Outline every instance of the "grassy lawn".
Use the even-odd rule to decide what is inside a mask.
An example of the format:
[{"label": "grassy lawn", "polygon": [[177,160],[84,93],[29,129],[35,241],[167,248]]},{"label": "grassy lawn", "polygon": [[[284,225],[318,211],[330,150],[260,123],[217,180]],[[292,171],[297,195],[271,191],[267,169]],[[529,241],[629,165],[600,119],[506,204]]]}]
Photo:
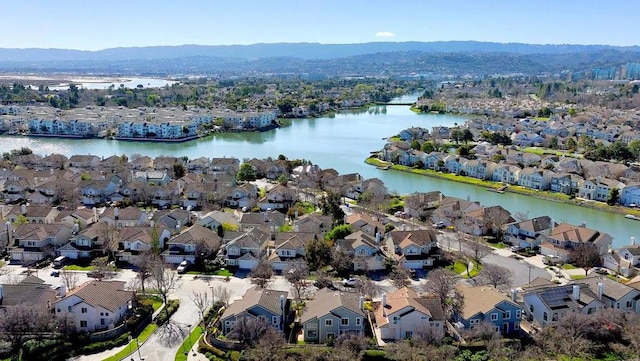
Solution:
[{"label": "grassy lawn", "polygon": [[233,275],[233,273],[227,269],[223,268],[221,268],[215,272],[215,275],[220,276],[225,276],[232,277]]},{"label": "grassy lawn", "polygon": [[184,353],[187,352],[193,344],[196,344],[203,333],[203,329],[198,325],[184,341],[178,349],[175,356],[175,361],[186,361],[189,355]]},{"label": "grassy lawn", "polygon": [[565,263],[560,267],[564,270],[569,270],[576,269],[576,267],[570,264]]},{"label": "grassy lawn", "polygon": [[126,347],[116,354],[102,361],[119,361],[125,358],[129,355],[136,351],[138,343],[142,345],[153,333],[157,329],[158,325],[152,322],[142,331],[138,337],[138,341],[137,343],[135,339],[130,342]]},{"label": "grassy lawn", "polygon": [[586,276],[584,275],[572,275],[569,277],[573,280],[581,280],[586,278]]},{"label": "grassy lawn", "polygon": [[391,163],[386,162],[374,157],[370,157],[365,160],[365,163],[370,165],[379,166],[384,166],[391,165]]},{"label": "grassy lawn", "polygon": [[93,270],[97,267],[91,265],[87,266],[69,265],[63,267],[64,270],[77,271],[88,271]]},{"label": "grassy lawn", "polygon": [[[446,268],[451,271],[459,275],[460,275],[466,272],[466,266],[464,262],[456,261],[454,264],[447,267]],[[474,268],[470,270],[469,275],[465,274],[462,278],[470,278],[474,277],[478,275],[482,268],[482,265],[475,265],[475,267]]]},{"label": "grassy lawn", "polygon": [[492,243],[489,242],[488,245],[498,249],[502,249],[507,248],[508,245],[502,242]]}]

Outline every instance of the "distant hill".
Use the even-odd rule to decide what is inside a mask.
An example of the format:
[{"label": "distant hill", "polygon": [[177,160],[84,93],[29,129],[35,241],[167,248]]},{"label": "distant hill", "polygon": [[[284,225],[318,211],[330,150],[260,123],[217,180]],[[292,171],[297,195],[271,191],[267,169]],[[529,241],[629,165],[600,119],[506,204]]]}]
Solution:
[{"label": "distant hill", "polygon": [[57,49],[0,49],[0,62],[42,62],[71,60],[76,61],[104,61],[149,60],[200,57],[230,58],[248,60],[252,60],[277,57],[289,57],[303,59],[335,59],[369,54],[395,52],[454,53],[463,52],[486,53],[541,54],[590,53],[609,50],[628,52],[640,52],[640,46],[622,47],[603,45],[545,45],[514,43],[503,43],[464,41],[443,41],[441,42],[377,42],[354,44],[285,43],[207,46],[197,45],[130,47],[114,48],[97,51],[88,51]]}]

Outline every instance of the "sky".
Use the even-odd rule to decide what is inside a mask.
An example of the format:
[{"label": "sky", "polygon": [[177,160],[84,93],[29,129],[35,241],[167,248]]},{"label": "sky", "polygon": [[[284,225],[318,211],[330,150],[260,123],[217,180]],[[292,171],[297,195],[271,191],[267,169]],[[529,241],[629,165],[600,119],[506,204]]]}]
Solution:
[{"label": "sky", "polygon": [[221,45],[290,42],[312,42],[328,44],[360,43],[379,41],[488,41],[505,43],[514,42],[537,44],[599,44],[627,46],[640,44],[637,27],[640,17],[640,1],[630,0],[438,0],[223,0],[112,0],[104,1],[82,0],[20,0],[0,2],[4,30],[0,40],[0,48],[56,48],[94,50],[117,47],[196,44],[201,45]]}]

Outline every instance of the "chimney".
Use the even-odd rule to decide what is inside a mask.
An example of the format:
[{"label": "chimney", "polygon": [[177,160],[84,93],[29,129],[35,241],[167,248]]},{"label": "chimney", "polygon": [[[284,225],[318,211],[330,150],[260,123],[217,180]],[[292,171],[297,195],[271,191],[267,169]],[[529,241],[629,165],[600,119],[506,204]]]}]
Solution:
[{"label": "chimney", "polygon": [[439,193],[439,202],[441,203],[443,199],[443,195],[440,191]]},{"label": "chimney", "polygon": [[52,168],[50,168],[50,175],[54,175],[54,169]]},{"label": "chimney", "polygon": [[379,243],[381,242],[381,234],[380,232],[376,232],[376,242]]},{"label": "chimney", "polygon": [[95,207],[92,208],[93,214],[94,222],[98,222],[97,208]]},{"label": "chimney", "polygon": [[511,299],[513,302],[517,302],[517,291],[516,289],[512,289],[510,290],[511,294]]},{"label": "chimney", "polygon": [[381,296],[382,297],[381,302],[381,304],[383,308],[386,307],[387,303],[387,294],[383,292]]},{"label": "chimney", "polygon": [[361,296],[359,298],[359,308],[364,311],[364,298],[365,297]]},{"label": "chimney", "polygon": [[598,300],[602,300],[602,298],[604,291],[604,283],[600,282],[598,283],[597,284],[597,296]]},{"label": "chimney", "polygon": [[22,204],[21,207],[21,211],[22,215],[26,215],[27,211],[27,207],[26,204]]},{"label": "chimney", "polygon": [[152,229],[155,225],[155,222],[156,221],[152,220],[150,222],[150,226]]},{"label": "chimney", "polygon": [[631,236],[633,237],[630,237],[630,243],[631,245],[635,245],[636,238],[635,237],[635,236]]},{"label": "chimney", "polygon": [[573,285],[572,288],[572,294],[571,298],[576,301],[578,301],[580,298],[580,286],[578,285]]},{"label": "chimney", "polygon": [[279,300],[279,304],[280,308],[283,312],[283,314],[284,314],[286,303],[286,299],[284,295],[280,295]]},{"label": "chimney", "polygon": [[114,217],[117,221],[119,218],[119,208],[117,207],[115,207],[113,212],[114,216]]}]

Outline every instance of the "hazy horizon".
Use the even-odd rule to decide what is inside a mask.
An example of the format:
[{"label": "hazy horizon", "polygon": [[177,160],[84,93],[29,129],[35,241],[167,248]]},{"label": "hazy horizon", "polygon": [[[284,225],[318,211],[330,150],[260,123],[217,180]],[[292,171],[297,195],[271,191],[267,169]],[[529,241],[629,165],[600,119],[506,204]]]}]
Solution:
[{"label": "hazy horizon", "polygon": [[630,29],[637,21],[640,3],[623,0],[614,0],[604,3],[594,0],[541,0],[534,2],[514,2],[510,0],[496,0],[489,4],[472,0],[457,0],[442,2],[419,0],[406,0],[393,3],[379,0],[328,0],[309,2],[290,0],[240,0],[222,3],[204,0],[194,0],[186,3],[164,0],[89,2],[82,0],[60,0],[54,3],[43,3],[38,0],[20,0],[2,8],[5,29],[11,29],[11,36],[0,37],[0,48],[21,49],[67,49],[92,51],[124,47],[136,47],[194,45],[212,46],[287,43],[355,44],[383,41],[403,42],[468,41],[549,45],[596,45],[629,46],[639,45],[638,39]]}]

